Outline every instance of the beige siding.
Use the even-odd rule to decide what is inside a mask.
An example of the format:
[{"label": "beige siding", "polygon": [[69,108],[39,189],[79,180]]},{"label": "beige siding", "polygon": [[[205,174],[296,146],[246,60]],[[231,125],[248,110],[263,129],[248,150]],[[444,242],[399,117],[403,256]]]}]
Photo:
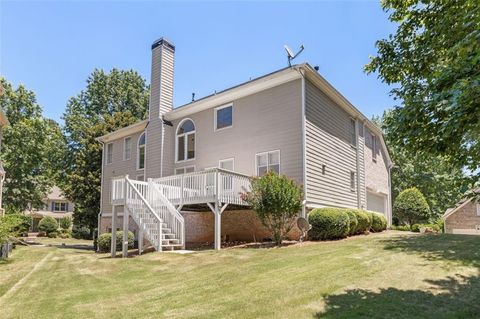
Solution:
[{"label": "beige siding", "polygon": [[[350,171],[357,172],[356,148],[350,144],[350,116],[321,91],[308,81],[306,81],[306,153],[307,203],[311,205],[343,207],[357,207],[357,185],[353,192],[350,187]],[[322,165],[325,165],[325,174],[322,173]]]},{"label": "beige siding", "polygon": [[474,200],[469,201],[469,202],[452,214],[445,219],[445,233],[469,233],[473,234],[476,233],[480,234],[480,231],[476,232],[477,226],[480,226],[480,216],[477,216],[476,211],[476,204]]},{"label": "beige siding", "polygon": [[[175,168],[194,165],[197,171],[218,166],[218,161],[223,159],[234,158],[235,171],[250,175],[255,175],[255,153],[276,150],[280,150],[280,172],[302,183],[303,168],[302,160],[301,80],[296,80],[285,84],[233,101],[233,127],[214,132],[214,108],[219,105],[212,105],[212,108],[189,116],[194,121],[196,128],[196,152],[194,160],[181,163],[175,163]],[[173,127],[166,127],[174,133],[181,119],[173,121]],[[174,145],[170,145],[170,160],[174,161]],[[169,174],[174,173],[173,168]]]},{"label": "beige siding", "polygon": [[358,122],[359,127],[358,146],[358,153],[359,159],[358,161],[359,165],[360,187],[359,191],[360,199],[360,208],[367,208],[366,199],[367,194],[366,191],[366,187],[365,164],[365,134],[366,128],[363,123]]},{"label": "beige siding", "polygon": [[128,174],[132,179],[136,179],[138,175],[143,175],[143,170],[137,170],[137,157],[138,151],[137,147],[139,138],[142,133],[141,132],[130,135],[132,142],[132,148],[131,157],[128,161],[123,159],[123,148],[124,138],[113,141],[113,160],[111,164],[105,164],[106,150],[106,144],[105,147],[105,151],[103,155],[103,174],[102,197],[101,210],[102,214],[107,213],[111,213],[111,206],[110,202],[111,198],[111,181],[112,177]]},{"label": "beige siding", "polygon": [[366,186],[367,189],[387,195],[389,195],[389,188],[387,158],[384,150],[381,145],[380,136],[376,136],[377,141],[376,156],[376,161],[373,160],[372,151],[372,132],[365,127],[365,164]]}]

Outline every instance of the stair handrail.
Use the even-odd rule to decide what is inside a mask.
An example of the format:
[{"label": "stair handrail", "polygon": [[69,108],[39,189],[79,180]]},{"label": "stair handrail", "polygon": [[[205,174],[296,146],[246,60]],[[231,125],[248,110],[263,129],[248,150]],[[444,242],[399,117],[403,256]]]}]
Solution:
[{"label": "stair handrail", "polygon": [[[127,183],[135,192],[146,206],[150,213],[152,213],[155,217],[161,224],[162,220],[148,202],[138,190],[128,177],[125,177]],[[126,200],[128,199],[126,195]]]}]

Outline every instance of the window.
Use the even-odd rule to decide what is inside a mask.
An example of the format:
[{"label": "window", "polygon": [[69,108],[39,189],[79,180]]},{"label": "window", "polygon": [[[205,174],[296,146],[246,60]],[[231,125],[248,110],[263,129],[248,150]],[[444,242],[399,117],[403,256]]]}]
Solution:
[{"label": "window", "polygon": [[185,166],[187,167],[183,167],[175,169],[175,175],[186,174],[186,173],[190,173],[195,171],[195,166]]},{"label": "window", "polygon": [[357,146],[357,142],[356,125],[356,120],[352,118],[350,120],[350,135],[351,141],[350,141],[352,146]]},{"label": "window", "polygon": [[479,216],[480,216],[480,203],[477,203],[476,206],[476,215]]},{"label": "window", "polygon": [[260,153],[256,155],[256,166],[257,176],[261,176],[265,174],[266,172],[270,170],[275,172],[279,174],[280,172],[280,152],[281,151],[277,150],[276,151],[272,151],[268,152]]},{"label": "window", "polygon": [[186,119],[180,123],[177,129],[176,148],[176,154],[177,154],[176,158],[177,162],[182,161],[195,159],[195,126],[192,120]]},{"label": "window", "polygon": [[377,150],[377,140],[376,136],[372,134],[371,136],[372,138],[372,159],[375,163],[376,162]]},{"label": "window", "polygon": [[55,212],[66,212],[68,209],[68,203],[60,202],[52,202],[52,211]]},{"label": "window", "polygon": [[352,191],[355,191],[355,173],[356,172],[352,171],[350,173],[350,187]]},{"label": "window", "polygon": [[234,159],[232,158],[228,159],[222,160],[219,161],[219,168],[231,171],[234,171]]},{"label": "window", "polygon": [[113,161],[113,143],[110,143],[106,145],[106,164],[111,164]]},{"label": "window", "polygon": [[131,137],[126,137],[124,140],[124,154],[123,159],[126,160],[130,160],[131,156]]},{"label": "window", "polygon": [[216,108],[215,107],[214,114],[215,130],[220,130],[222,129],[231,127],[233,123],[233,106],[234,105],[231,104],[223,106]]},{"label": "window", "polygon": [[145,167],[145,133],[144,133],[139,137],[137,147],[138,150],[137,153],[137,169],[140,170],[144,169]]}]

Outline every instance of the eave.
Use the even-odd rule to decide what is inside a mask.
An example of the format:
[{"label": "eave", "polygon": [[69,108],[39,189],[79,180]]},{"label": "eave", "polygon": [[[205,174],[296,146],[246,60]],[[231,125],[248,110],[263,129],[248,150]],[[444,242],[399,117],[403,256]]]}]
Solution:
[{"label": "eave", "polygon": [[146,127],[148,124],[148,120],[144,120],[139,122],[138,122],[126,127],[117,130],[113,132],[107,134],[100,137],[96,138],[96,140],[102,143],[108,143],[115,140],[140,132],[144,131]]}]

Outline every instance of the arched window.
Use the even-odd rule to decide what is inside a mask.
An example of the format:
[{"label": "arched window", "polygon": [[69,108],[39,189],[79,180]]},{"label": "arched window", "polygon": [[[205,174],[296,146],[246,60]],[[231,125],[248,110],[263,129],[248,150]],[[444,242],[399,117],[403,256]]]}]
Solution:
[{"label": "arched window", "polygon": [[186,119],[179,123],[177,130],[176,137],[176,161],[183,161],[193,159],[195,158],[195,126],[192,120]]},{"label": "arched window", "polygon": [[144,133],[139,137],[138,141],[137,150],[137,169],[140,170],[145,168],[145,133]]}]

